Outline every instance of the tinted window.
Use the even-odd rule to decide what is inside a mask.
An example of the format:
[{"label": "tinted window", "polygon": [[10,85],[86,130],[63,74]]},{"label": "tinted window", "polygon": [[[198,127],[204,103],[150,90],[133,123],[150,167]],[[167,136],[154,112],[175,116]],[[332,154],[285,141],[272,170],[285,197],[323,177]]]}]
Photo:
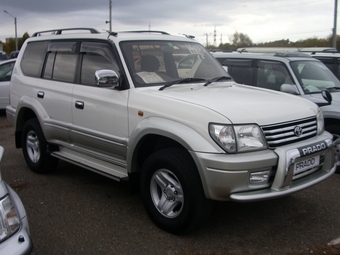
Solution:
[{"label": "tinted window", "polygon": [[103,43],[86,42],[81,45],[81,52],[83,56],[82,60],[81,77],[81,84],[95,86],[95,71],[103,69],[108,69],[118,71],[118,67],[112,53],[112,49],[109,44]]},{"label": "tinted window", "polygon": [[77,44],[76,42],[54,42],[49,44],[48,49],[48,56],[47,54],[45,69],[43,74],[43,78],[66,82],[74,82],[75,80],[76,68],[78,56],[76,52],[76,48]]},{"label": "tinted window", "polygon": [[336,70],[335,65],[337,61],[336,60],[338,59],[330,57],[329,58],[325,57],[314,57],[318,59],[322,62],[335,74],[337,73]]},{"label": "tinted window", "polygon": [[261,59],[258,63],[256,85],[259,87],[261,87],[280,91],[281,85],[284,84],[293,84],[292,80],[287,69],[287,68],[284,63],[273,61],[263,61]]},{"label": "tinted window", "polygon": [[237,83],[249,85],[253,85],[253,71],[252,62],[254,61],[247,59],[223,59],[225,60],[221,61],[222,65],[228,67],[228,72],[231,76]]},{"label": "tinted window", "polygon": [[23,55],[21,63],[21,67],[22,71],[25,75],[35,77],[39,77],[41,76],[41,72],[47,48],[49,42],[45,41],[43,42],[34,42],[28,43],[28,44]]}]

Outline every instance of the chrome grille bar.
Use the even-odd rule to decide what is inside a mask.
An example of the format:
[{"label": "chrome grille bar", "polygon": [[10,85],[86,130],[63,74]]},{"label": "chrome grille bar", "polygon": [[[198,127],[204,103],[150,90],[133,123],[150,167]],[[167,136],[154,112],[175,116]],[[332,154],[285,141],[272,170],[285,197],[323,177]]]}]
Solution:
[{"label": "chrome grille bar", "polygon": [[[317,124],[316,117],[311,117],[304,119],[288,122],[275,124],[263,126],[261,127],[270,148],[275,148],[281,146],[308,139],[317,135]],[[298,128],[302,128],[302,133],[299,135],[293,131]]]}]

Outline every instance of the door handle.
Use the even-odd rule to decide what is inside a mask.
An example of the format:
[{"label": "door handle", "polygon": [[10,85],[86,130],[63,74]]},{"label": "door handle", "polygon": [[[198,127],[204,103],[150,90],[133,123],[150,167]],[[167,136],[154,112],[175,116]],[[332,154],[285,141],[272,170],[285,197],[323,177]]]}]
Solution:
[{"label": "door handle", "polygon": [[39,98],[44,98],[44,92],[42,91],[38,91],[37,96]]},{"label": "door handle", "polygon": [[75,108],[80,109],[84,109],[84,103],[85,102],[77,101],[75,103]]}]

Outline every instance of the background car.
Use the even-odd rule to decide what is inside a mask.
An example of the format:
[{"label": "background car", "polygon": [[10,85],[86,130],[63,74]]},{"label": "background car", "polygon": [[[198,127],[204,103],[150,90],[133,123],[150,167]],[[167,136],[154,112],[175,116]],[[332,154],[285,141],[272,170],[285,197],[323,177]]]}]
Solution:
[{"label": "background car", "polygon": [[[284,92],[303,97],[321,106],[325,122],[325,129],[336,137],[340,137],[340,82],[330,70],[320,61],[311,57],[309,53],[295,52],[281,52],[274,54],[269,52],[268,48],[266,53],[236,53],[214,52],[212,54],[222,65],[227,67],[227,71],[237,83],[259,87]],[[332,97],[332,104],[326,103],[322,95],[323,90],[328,90]],[[336,172],[340,174],[340,161]]]},{"label": "background car", "polygon": [[19,51],[12,51],[10,54],[9,59],[13,59],[18,57]]},{"label": "background car", "polygon": [[312,52],[311,55],[312,57],[317,59],[324,63],[332,72],[339,80],[340,78],[340,53],[332,53],[316,52]]},{"label": "background car", "polygon": [[[7,255],[26,254],[30,254],[33,248],[33,244],[30,236],[30,232],[28,220],[22,201],[13,189],[1,179],[1,174],[0,176],[0,254]],[[0,146],[0,163],[2,158],[4,151],[3,147]]]},{"label": "background car", "polygon": [[8,57],[6,53],[2,51],[0,51],[0,62],[4,60],[8,60]]},{"label": "background car", "polygon": [[9,86],[12,72],[16,59],[11,59],[9,60],[8,60],[0,62],[0,110],[3,109],[5,109],[8,104],[9,106]]}]

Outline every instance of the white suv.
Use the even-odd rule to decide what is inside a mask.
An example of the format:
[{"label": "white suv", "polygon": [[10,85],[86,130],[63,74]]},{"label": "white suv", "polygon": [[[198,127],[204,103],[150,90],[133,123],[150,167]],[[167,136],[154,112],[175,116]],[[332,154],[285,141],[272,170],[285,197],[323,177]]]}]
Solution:
[{"label": "white suv", "polygon": [[66,33],[62,30],[53,31],[54,35],[43,35],[52,31],[39,32],[25,42],[19,54],[12,76],[10,90],[10,104],[7,108],[7,118],[14,126],[16,147],[21,148],[29,168],[38,173],[48,172],[55,168],[59,158],[119,181],[130,181],[132,187],[139,188],[146,211],[157,226],[172,233],[179,234],[202,225],[211,212],[213,200],[256,201],[284,196],[309,187],[331,176],[335,171],[334,148],[331,134],[325,132],[322,113],[316,104],[301,98],[272,91],[237,84],[228,75],[216,59],[191,37],[173,36],[163,32],[142,31],[138,32],[99,33],[91,28],[89,33]]},{"label": "white suv", "polygon": [[[298,52],[281,52],[276,54],[240,53],[215,52],[211,54],[225,67],[236,82],[243,84],[289,93],[295,95],[300,96],[320,105],[325,119],[325,129],[333,134],[340,136],[340,82],[328,68],[323,63],[316,59],[312,58],[309,54]],[[332,100],[331,104],[327,103],[322,96],[322,92],[326,90],[331,93]]]}]

